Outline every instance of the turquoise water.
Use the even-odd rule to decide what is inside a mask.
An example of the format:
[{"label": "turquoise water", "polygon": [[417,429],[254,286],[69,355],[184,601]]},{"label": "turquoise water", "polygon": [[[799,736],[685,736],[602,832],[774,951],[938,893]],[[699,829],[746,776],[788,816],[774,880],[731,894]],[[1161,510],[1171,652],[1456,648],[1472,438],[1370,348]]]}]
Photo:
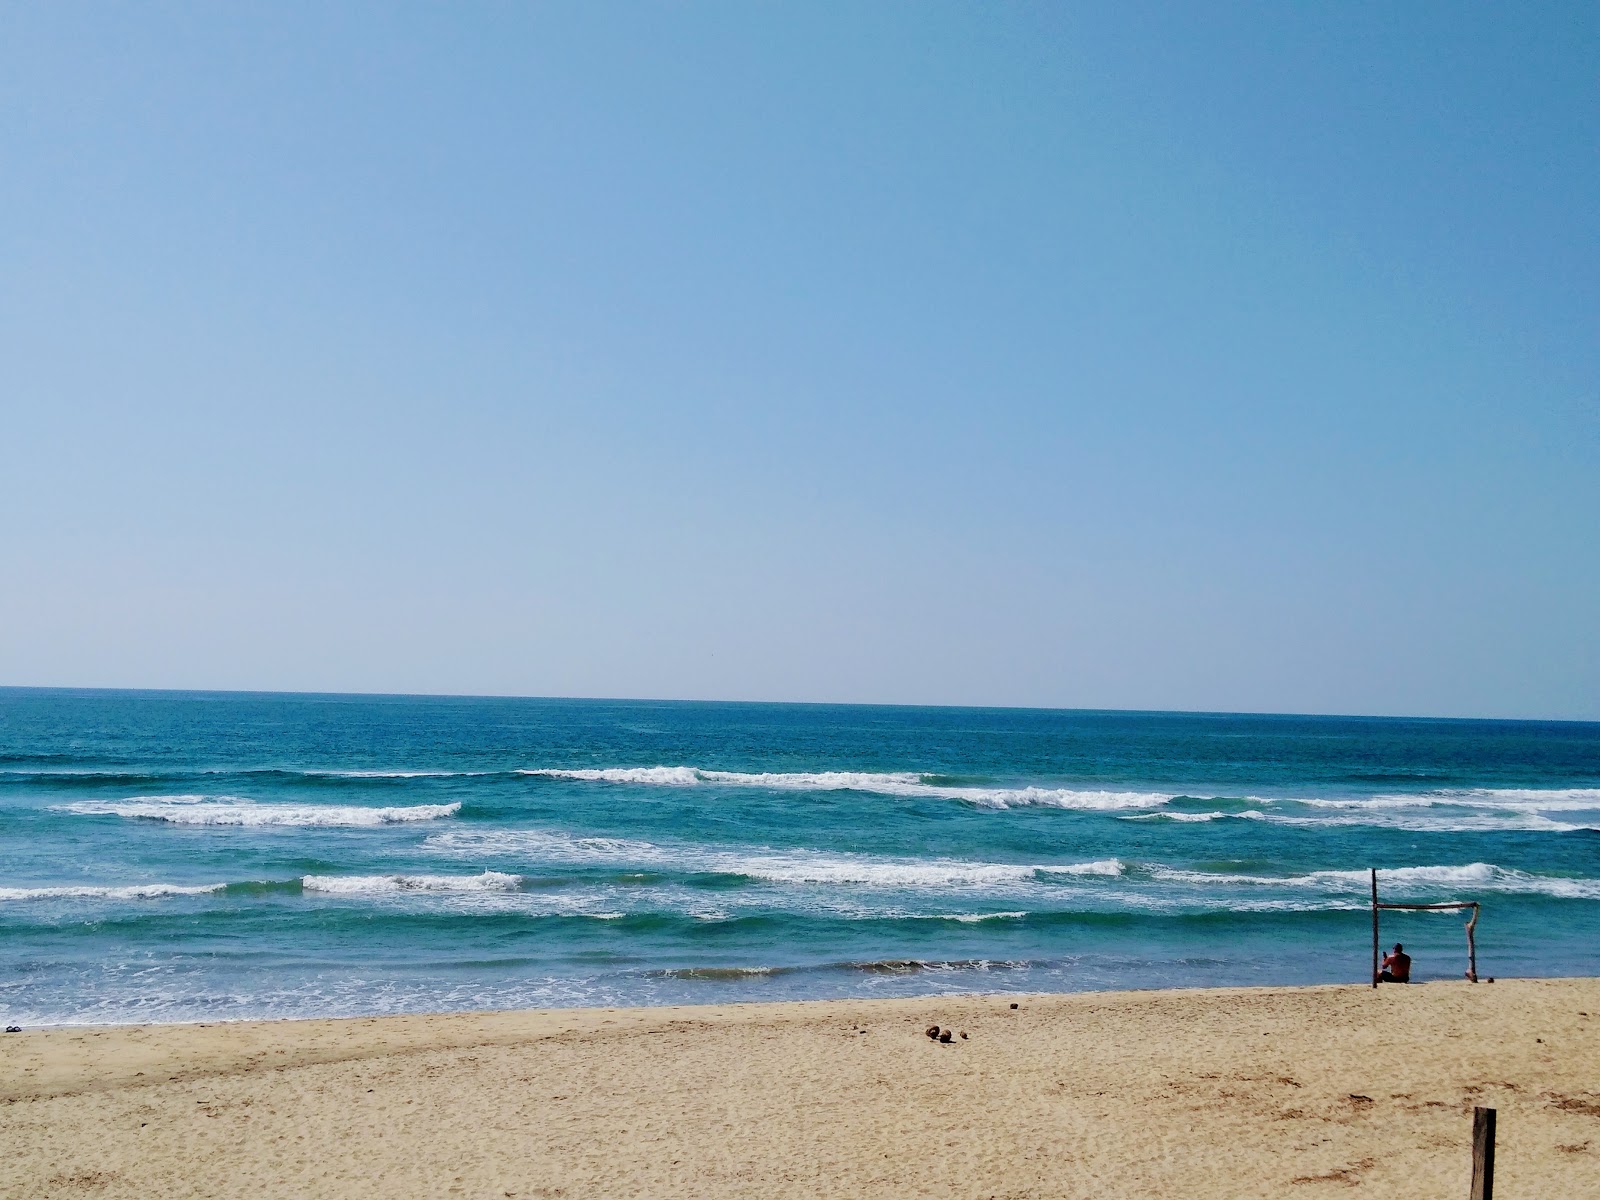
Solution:
[{"label": "turquoise water", "polygon": [[[1479,971],[1502,976],[1600,973],[1600,724],[788,705],[0,690],[0,1007],[8,1024],[361,1014],[426,1010],[1363,980],[1370,955],[1366,867],[1377,865],[1386,900],[1480,899]],[[1385,914],[1385,940],[1407,942],[1421,980],[1458,977],[1466,965],[1461,913]]]}]

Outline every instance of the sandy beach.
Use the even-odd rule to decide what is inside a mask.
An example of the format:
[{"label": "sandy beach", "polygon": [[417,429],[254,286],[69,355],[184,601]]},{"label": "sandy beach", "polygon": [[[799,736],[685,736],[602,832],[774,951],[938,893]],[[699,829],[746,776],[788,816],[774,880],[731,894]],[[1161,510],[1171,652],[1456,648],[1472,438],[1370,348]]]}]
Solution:
[{"label": "sandy beach", "polygon": [[[203,1197],[904,1196],[974,1197],[1339,1195],[1351,1187],[1420,1199],[1466,1195],[1472,1106],[1499,1109],[1497,1186],[1502,1197],[1600,1196],[1600,979],[1364,988],[1240,989],[415,1016],[368,1019],[23,1031],[0,1039],[6,1153],[0,1157],[0,1193],[9,1196]],[[943,1046],[924,1035],[934,1022],[967,1034]]]}]

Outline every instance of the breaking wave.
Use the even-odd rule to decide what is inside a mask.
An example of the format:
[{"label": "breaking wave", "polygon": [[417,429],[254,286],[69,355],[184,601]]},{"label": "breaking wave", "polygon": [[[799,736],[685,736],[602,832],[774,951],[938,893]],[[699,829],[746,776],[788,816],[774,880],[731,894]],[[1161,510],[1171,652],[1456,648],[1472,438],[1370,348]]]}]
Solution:
[{"label": "breaking wave", "polygon": [[180,825],[260,827],[271,826],[315,827],[372,827],[453,817],[460,809],[460,803],[387,807],[277,803],[261,803],[235,796],[172,795],[134,797],[117,801],[81,801],[57,807],[57,810],[82,815],[104,815],[158,821]]},{"label": "breaking wave", "polygon": [[213,894],[223,891],[228,885],[221,883],[196,886],[161,883],[114,886],[53,886],[28,888],[0,887],[0,901],[14,901],[68,899],[139,900],[178,896],[191,896]]},{"label": "breaking wave", "polygon": [[638,840],[575,836],[544,830],[463,830],[431,835],[424,844],[428,849],[457,854],[529,857],[540,860],[572,863],[669,867],[680,871],[721,874],[787,884],[850,885],[893,888],[968,887],[1037,881],[1051,877],[1115,877],[1126,873],[1128,866],[1117,858],[1065,864],[1015,864],[939,858],[892,857],[804,850],[779,851],[762,848],[711,850],[689,846],[666,846]]},{"label": "breaking wave", "polygon": [[351,876],[325,876],[307,875],[300,881],[305,891],[344,895],[381,895],[412,892],[441,893],[509,892],[518,890],[524,881],[520,875],[487,871],[475,876],[413,875],[400,874]]},{"label": "breaking wave", "polygon": [[[1021,886],[1121,881],[1129,885],[1174,884],[1203,888],[1224,887],[1310,889],[1338,899],[1364,894],[1370,883],[1365,869],[1323,870],[1290,876],[1200,870],[1112,858],[1070,863],[1010,863],[941,858],[912,858],[801,849],[777,850],[764,847],[713,849],[684,845],[664,845],[640,840],[574,836],[553,831],[455,829],[428,836],[423,848],[454,855],[521,858],[546,863],[627,867],[741,877],[778,884],[896,888],[956,888],[1008,890]],[[1510,894],[1539,894],[1568,899],[1600,899],[1600,880],[1542,875],[1481,862],[1457,866],[1415,866],[1379,870],[1380,886],[1398,894],[1469,890]],[[1250,905],[1293,906],[1301,902],[1249,900]]]},{"label": "breaking wave", "polygon": [[1134,821],[1168,821],[1178,823],[1204,823],[1219,820],[1229,820],[1234,819],[1263,821],[1273,819],[1261,811],[1254,808],[1236,812],[1224,811],[1190,812],[1178,811],[1167,811],[1126,815],[1119,819]]},{"label": "breaking wave", "polygon": [[[1291,825],[1368,824],[1421,832],[1465,832],[1521,829],[1544,832],[1565,832],[1595,826],[1547,815],[1593,813],[1600,821],[1600,789],[1461,789],[1342,798],[1285,796],[1193,797],[1180,792],[1057,787],[1034,785],[1007,787],[948,783],[936,775],[905,772],[737,772],[685,766],[521,769],[518,775],[594,783],[677,788],[716,786],[811,792],[850,791],[906,798],[948,799],[987,809],[1047,808],[1113,814],[1127,820],[1156,819],[1196,824],[1223,819],[1257,820]],[[1219,804],[1215,811],[1168,808],[1174,804]]]},{"label": "breaking wave", "polygon": [[901,797],[954,799],[987,808],[1042,807],[1088,810],[1110,810],[1159,806],[1176,797],[1169,793],[1057,788],[1030,786],[1015,788],[956,786],[931,782],[928,775],[912,773],[833,772],[755,773],[713,770],[685,766],[577,769],[524,769],[521,775],[591,782],[678,787],[717,785],[792,791],[856,791]]},{"label": "breaking wave", "polygon": [[1025,911],[1008,911],[992,913],[966,913],[936,914],[924,919],[947,920],[965,924],[977,924],[992,921],[1005,921],[1026,919],[1031,913]]},{"label": "breaking wave", "polygon": [[1362,808],[1430,807],[1441,805],[1520,809],[1530,811],[1600,811],[1600,788],[1536,789],[1506,789],[1476,788],[1472,789],[1445,789],[1416,794],[1398,793],[1351,799],[1309,799],[1300,802],[1317,807]]},{"label": "breaking wave", "polygon": [[[1543,876],[1481,862],[1457,866],[1417,866],[1378,870],[1379,888],[1403,894],[1461,889],[1516,894],[1536,894],[1575,899],[1600,899],[1600,880]],[[1316,889],[1328,893],[1365,893],[1370,887],[1370,876],[1366,870],[1323,870],[1295,876],[1271,876],[1197,871],[1153,865],[1146,868],[1152,878],[1162,881],[1198,885],[1249,886]]]}]

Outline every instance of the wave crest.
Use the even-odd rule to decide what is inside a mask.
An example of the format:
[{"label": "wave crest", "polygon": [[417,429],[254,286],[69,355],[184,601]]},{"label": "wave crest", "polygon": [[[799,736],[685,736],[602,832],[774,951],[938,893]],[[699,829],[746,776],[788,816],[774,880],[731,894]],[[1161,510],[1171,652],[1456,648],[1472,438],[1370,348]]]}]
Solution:
[{"label": "wave crest", "polygon": [[[1515,894],[1538,894],[1570,899],[1600,899],[1600,880],[1541,876],[1515,869],[1480,862],[1456,866],[1435,865],[1382,869],[1378,870],[1379,888],[1393,889],[1404,895],[1433,891],[1462,889]],[[1196,885],[1251,886],[1318,889],[1330,893],[1364,893],[1371,885],[1367,870],[1322,870],[1295,876],[1268,876],[1197,871],[1152,865],[1147,869],[1153,879]]]},{"label": "wave crest", "polygon": [[833,771],[788,773],[753,773],[715,770],[684,766],[648,767],[563,769],[545,768],[520,770],[521,775],[589,782],[678,787],[717,785],[796,791],[857,791],[898,797],[952,799],[987,808],[1044,807],[1083,810],[1108,810],[1155,807],[1175,798],[1173,794],[1146,792],[1028,786],[1011,788],[949,785],[929,782],[929,775],[891,771],[886,773]]},{"label": "wave crest", "polygon": [[115,886],[111,885],[52,886],[28,888],[0,887],[0,901],[16,901],[58,899],[91,899],[128,900],[151,899],[174,896],[190,896],[212,894],[222,891],[228,886],[223,883],[200,885],[184,885],[161,883]]},{"label": "wave crest", "polygon": [[523,881],[520,875],[489,871],[474,876],[414,875],[325,876],[307,875],[301,881],[304,891],[343,895],[380,895],[412,892],[435,893],[511,892],[519,889]]},{"label": "wave crest", "polygon": [[542,830],[463,830],[432,834],[424,843],[427,848],[449,853],[481,855],[523,855],[547,861],[587,864],[665,866],[676,870],[738,876],[778,883],[912,888],[993,885],[1047,880],[1051,877],[1116,877],[1127,873],[1129,865],[1117,859],[1058,864],[1001,863],[941,858],[891,857],[800,849],[776,850],[764,847],[713,849],[691,846],[670,846],[635,840],[576,836]]},{"label": "wave crest", "polygon": [[83,801],[57,806],[57,810],[82,815],[108,815],[131,819],[153,820],[182,825],[257,827],[274,826],[315,827],[373,827],[410,822],[435,820],[456,815],[461,803],[388,807],[275,803],[260,804],[245,798],[230,796],[174,795],[133,797],[117,801]]}]

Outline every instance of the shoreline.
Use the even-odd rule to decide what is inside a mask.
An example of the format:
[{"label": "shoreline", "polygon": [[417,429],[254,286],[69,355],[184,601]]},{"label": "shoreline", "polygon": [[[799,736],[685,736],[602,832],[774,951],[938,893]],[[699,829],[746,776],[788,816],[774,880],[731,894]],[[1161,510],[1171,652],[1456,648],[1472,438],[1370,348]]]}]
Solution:
[{"label": "shoreline", "polygon": [[[1496,983],[1435,982],[1408,988],[1332,985],[795,1001],[117,1026],[54,1026],[0,1036],[0,1100],[16,1151],[0,1158],[0,1192],[10,1196],[344,1196],[379,1188],[388,1196],[805,1196],[1320,1195],[1351,1184],[1424,1198],[1465,1192],[1472,1107],[1500,1110],[1498,1176],[1508,1195],[1600,1195],[1600,978],[1501,979]],[[941,1046],[923,1034],[935,1022],[970,1035]]]},{"label": "shoreline", "polygon": [[[728,1013],[752,1009],[781,1009],[864,1005],[868,1006],[969,1001],[1045,1001],[1068,998],[1128,998],[1141,996],[1228,993],[1295,993],[1352,989],[1387,990],[1397,985],[1384,985],[1379,989],[1348,981],[1278,984],[1236,983],[1222,985],[1204,984],[1145,987],[1092,988],[1073,991],[952,991],[899,996],[828,996],[802,999],[705,1001],[684,1003],[556,1006],[495,1009],[448,1009],[324,1016],[215,1016],[170,1020],[89,1022],[85,1021],[39,1022],[20,1027],[23,1033],[154,1030],[259,1026],[281,1027],[333,1023],[397,1022],[418,1019],[455,1019],[529,1017],[559,1017],[564,1014],[646,1014],[672,1011],[692,1013],[710,1009]],[[1493,985],[1485,974],[1475,986],[1499,986],[1504,983],[1600,983],[1600,975],[1557,975],[1541,976],[1496,976]],[[1413,978],[1406,986],[1410,990],[1463,984],[1462,977]]]}]

